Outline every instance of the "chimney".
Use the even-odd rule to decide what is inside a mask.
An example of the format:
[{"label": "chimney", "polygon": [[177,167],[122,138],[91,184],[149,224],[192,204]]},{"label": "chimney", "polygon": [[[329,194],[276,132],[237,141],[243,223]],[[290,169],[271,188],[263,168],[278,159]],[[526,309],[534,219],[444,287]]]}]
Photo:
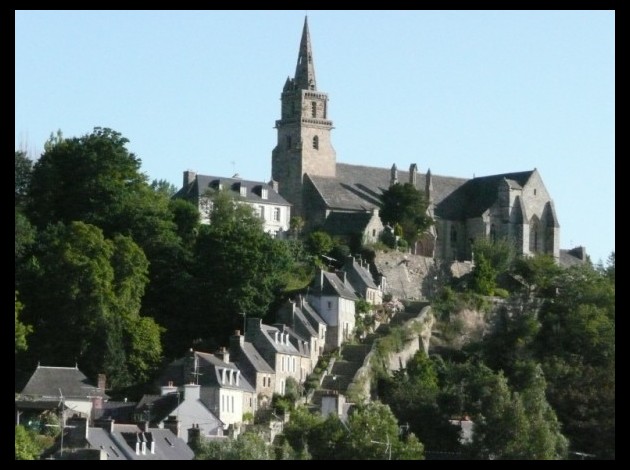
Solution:
[{"label": "chimney", "polygon": [[247,329],[245,333],[247,339],[249,333],[250,334],[256,334],[256,332],[260,331],[262,322],[261,318],[255,317],[247,317]]},{"label": "chimney", "polygon": [[230,362],[230,355],[228,350],[224,347],[223,346],[217,354],[216,354],[222,361],[227,363]]},{"label": "chimney", "polygon": [[432,170],[428,169],[426,175],[425,190],[425,194],[427,201],[431,202],[432,198],[433,188],[432,178],[431,171]]},{"label": "chimney", "polygon": [[277,192],[279,191],[279,185],[277,181],[273,180],[272,179],[269,183],[269,187],[270,185],[276,193]]},{"label": "chimney", "polygon": [[396,164],[393,164],[390,171],[390,187],[393,186],[398,183],[398,177]]},{"label": "chimney", "polygon": [[101,396],[93,396],[92,399],[92,405],[95,410],[99,410],[103,408],[103,397]]},{"label": "chimney", "polygon": [[171,415],[164,422],[164,428],[169,430],[177,437],[179,437],[179,432],[180,424],[176,417]]},{"label": "chimney", "polygon": [[101,373],[99,374],[98,375],[97,384],[97,388],[102,392],[104,393],[106,389],[106,375],[102,373]]},{"label": "chimney", "polygon": [[194,181],[196,177],[196,172],[189,170],[183,172],[183,186],[185,187]]},{"label": "chimney", "polygon": [[410,165],[409,172],[409,183],[416,187],[417,181],[417,174],[418,170],[417,165],[414,163]]},{"label": "chimney", "polygon": [[234,335],[230,337],[230,354],[238,356],[238,355],[242,348],[244,344],[244,336],[240,335],[240,330],[235,330]]},{"label": "chimney", "polygon": [[179,389],[175,386],[174,386],[172,381],[169,381],[167,385],[161,387],[161,396],[167,395],[172,393],[176,393]]}]

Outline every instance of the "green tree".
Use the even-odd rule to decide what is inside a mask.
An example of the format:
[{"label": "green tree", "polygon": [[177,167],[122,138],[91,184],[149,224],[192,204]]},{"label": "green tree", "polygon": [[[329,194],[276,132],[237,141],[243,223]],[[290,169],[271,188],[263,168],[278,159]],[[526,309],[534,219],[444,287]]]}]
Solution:
[{"label": "green tree", "polygon": [[41,452],[41,449],[38,445],[35,439],[34,433],[28,430],[24,426],[18,425],[15,428],[15,460],[37,460]]},{"label": "green tree", "polygon": [[433,224],[432,218],[427,214],[428,202],[423,192],[419,191],[411,183],[406,183],[402,184],[398,183],[393,185],[382,193],[381,198],[381,205],[380,216],[384,224],[387,224],[393,227],[398,224],[402,227],[403,237],[409,244],[415,243],[420,236]]},{"label": "green tree", "polygon": [[306,247],[309,252],[314,256],[319,257],[327,254],[331,251],[335,244],[329,234],[323,231],[314,231],[309,234],[306,240]]},{"label": "green tree", "polygon": [[245,312],[248,317],[264,317],[272,304],[282,292],[293,263],[289,247],[284,241],[272,238],[269,234],[264,233],[260,219],[254,216],[251,207],[235,202],[226,192],[217,192],[212,200],[211,224],[202,226],[195,247],[194,264],[195,289],[197,293],[194,332],[200,338],[214,338],[218,341],[225,342],[234,329],[240,329],[244,320],[240,313]]},{"label": "green tree", "polygon": [[471,289],[478,294],[490,296],[494,294],[494,290],[496,286],[496,280],[497,272],[492,266],[491,262],[481,253],[475,256],[475,265],[471,274]]},{"label": "green tree", "polygon": [[27,343],[26,338],[33,330],[32,325],[27,325],[21,322],[18,317],[24,306],[18,301],[18,293],[16,290],[15,295],[15,354],[19,351],[27,349]]},{"label": "green tree", "polygon": [[24,283],[25,317],[35,327],[28,355],[35,361],[45,357],[47,362],[59,364],[77,363],[88,376],[95,377],[98,372],[106,372],[114,388],[129,385],[131,380],[144,381],[160,360],[161,352],[159,329],[150,319],[139,315],[140,298],[144,291],[148,263],[142,251],[129,238],[119,235],[113,241],[105,239],[101,229],[81,222],[74,222],[69,225],[58,224],[50,227],[40,234],[35,255],[37,260]]},{"label": "green tree", "polygon": [[246,432],[239,435],[237,439],[216,440],[203,442],[196,446],[195,455],[195,460],[273,460],[273,454],[272,450],[259,435],[251,432]]},{"label": "green tree", "polygon": [[126,149],[127,139],[111,129],[96,127],[92,133],[78,138],[60,138],[45,146],[45,152],[34,165],[29,194],[29,215],[37,227],[44,227],[47,223],[81,221],[96,225],[110,233],[110,227],[134,193],[142,184],[146,184],[146,176],[140,173],[140,160]]},{"label": "green tree", "polygon": [[21,207],[26,203],[26,199],[28,195],[32,172],[33,161],[28,157],[25,151],[15,151],[15,207]]}]

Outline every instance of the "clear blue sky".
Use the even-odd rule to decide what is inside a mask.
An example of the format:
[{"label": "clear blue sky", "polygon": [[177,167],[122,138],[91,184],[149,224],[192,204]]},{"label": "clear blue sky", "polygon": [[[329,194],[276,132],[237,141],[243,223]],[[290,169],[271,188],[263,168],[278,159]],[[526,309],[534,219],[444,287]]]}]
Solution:
[{"label": "clear blue sky", "polygon": [[[615,14],[610,11],[511,12],[414,11],[308,11],[318,89],[329,94],[329,115],[334,122],[333,141],[340,162],[407,169],[412,162],[439,175],[470,177],[538,168],[553,198],[561,226],[561,248],[584,245],[595,263],[615,249],[614,113],[615,109]],[[16,12],[15,145],[38,155],[51,132],[61,129],[65,137],[85,135],[95,126],[114,128],[130,140],[129,147],[142,161],[142,170],[152,179],[165,179],[180,187],[184,169],[222,177],[238,173],[245,179],[269,180],[276,132],[273,127],[280,114],[280,94],[286,77],[294,74],[305,11],[33,12]]]}]

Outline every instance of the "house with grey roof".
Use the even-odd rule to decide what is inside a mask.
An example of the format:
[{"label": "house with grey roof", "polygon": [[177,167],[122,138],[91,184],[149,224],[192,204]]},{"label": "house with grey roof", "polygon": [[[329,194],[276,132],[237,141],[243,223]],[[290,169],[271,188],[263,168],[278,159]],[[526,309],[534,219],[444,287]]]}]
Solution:
[{"label": "house with grey roof", "polygon": [[354,258],[351,254],[346,258],[342,270],[346,273],[348,282],[353,288],[357,296],[364,299],[372,305],[378,305],[382,304],[383,291],[381,285],[376,284],[367,264]]},{"label": "house with grey roof", "polygon": [[445,259],[472,260],[472,243],[476,238],[506,239],[514,243],[519,253],[525,255],[544,253],[559,258],[560,226],[553,202],[537,169],[469,178],[434,175],[429,169],[423,174],[414,162],[409,167],[409,171],[399,171],[395,163],[389,168],[339,163],[331,139],[333,123],[329,115],[328,94],[317,88],[313,50],[307,21],[305,19],[294,77],[287,78],[281,94],[280,119],[276,120],[277,142],[272,152],[272,177],[278,184],[279,194],[293,205],[293,215],[304,218],[306,231],[320,227],[341,238],[367,241],[376,239],[384,229],[377,216],[382,193],[394,185],[408,183],[424,194],[429,204],[427,213],[436,220],[435,226],[413,246],[413,253]]},{"label": "house with grey roof", "polygon": [[224,348],[216,354],[212,354],[191,350],[186,357],[174,361],[169,364],[159,378],[160,383],[172,383],[174,387],[181,389],[188,384],[196,384],[200,386],[200,401],[219,418],[226,428],[230,425],[242,422],[244,413],[255,413],[258,407],[256,391],[243,375],[235,363],[231,362],[229,352]]},{"label": "house with grey roof", "polygon": [[283,323],[275,323],[274,326],[283,334],[288,334],[289,341],[300,354],[299,366],[300,376],[299,383],[303,383],[311,372],[317,362],[318,357],[315,353],[311,353],[311,348],[310,350],[312,336],[305,337],[298,333],[290,326]]},{"label": "house with grey roof", "polygon": [[36,369],[22,390],[15,398],[16,414],[16,423],[20,424],[20,416],[24,413],[40,413],[46,410],[55,410],[63,409],[64,417],[75,416],[91,417],[93,408],[102,406],[103,401],[109,398],[105,391],[105,375],[99,374],[99,384],[92,383],[77,367],[55,367],[38,365]]},{"label": "house with grey roof", "polygon": [[[296,300],[288,300],[280,307],[276,313],[276,319],[283,324],[290,325],[290,337],[294,332],[296,342],[298,338],[308,342],[308,353],[309,351],[312,366],[314,367],[324,351],[326,334],[326,324],[322,318],[308,305],[303,296],[299,295]],[[293,341],[294,345],[298,345]]]},{"label": "house with grey roof", "polygon": [[275,237],[285,237],[289,229],[291,214],[291,204],[278,194],[277,184],[273,181],[269,183],[254,181],[244,180],[236,175],[230,178],[196,174],[192,171],[184,171],[183,187],[173,197],[189,200],[198,207],[201,218],[201,223],[209,224],[212,207],[211,195],[215,192],[224,190],[229,192],[236,201],[249,205],[262,220],[264,231]]},{"label": "house with grey roof", "polygon": [[269,406],[276,386],[276,375],[274,370],[265,360],[251,342],[245,340],[245,336],[240,334],[240,330],[236,330],[234,335],[230,337],[230,343],[229,350],[230,358],[237,366],[248,382],[254,387],[258,402],[258,406],[263,408]]},{"label": "house with grey roof", "polygon": [[81,459],[98,460],[190,460],[194,459],[194,453],[184,440],[173,434],[170,429],[161,429],[130,425],[121,425],[112,421],[107,422],[101,427],[91,427],[86,419],[74,421],[72,431],[67,441],[67,447],[64,454],[66,458],[72,459],[75,454],[81,456],[93,452],[95,456]]},{"label": "house with grey roof", "polygon": [[251,342],[256,349],[265,360],[275,371],[276,377],[274,393],[284,395],[286,391],[286,382],[288,378],[292,378],[299,383],[303,383],[306,378],[301,369],[302,358],[307,357],[310,362],[310,357],[303,352],[301,352],[291,343],[288,332],[280,330],[276,327],[263,324],[261,318],[247,318],[245,337],[246,341]]},{"label": "house with grey roof", "polygon": [[351,338],[355,327],[355,303],[358,299],[353,288],[349,283],[345,272],[331,273],[320,269],[308,291],[306,299],[310,305],[314,308],[327,324],[325,349],[330,350],[341,346],[343,342]]},{"label": "house with grey roof", "polygon": [[188,383],[178,388],[171,383],[161,388],[161,395],[144,395],[136,407],[136,421],[141,422],[147,422],[153,427],[170,429],[176,436],[190,443],[191,437],[188,432],[195,427],[202,436],[222,436],[225,423],[219,418],[218,413],[213,412],[212,408],[208,403],[201,400],[201,385]]}]

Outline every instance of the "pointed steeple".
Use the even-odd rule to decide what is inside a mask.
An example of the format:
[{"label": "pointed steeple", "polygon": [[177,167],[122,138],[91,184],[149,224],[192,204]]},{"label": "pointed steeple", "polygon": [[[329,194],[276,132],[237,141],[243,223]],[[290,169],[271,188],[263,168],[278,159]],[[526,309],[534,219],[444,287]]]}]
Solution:
[{"label": "pointed steeple", "polygon": [[306,16],[303,29],[298,58],[295,75],[295,85],[297,89],[306,90],[316,90],[316,85],[315,72],[313,60],[311,44],[307,18]]}]

